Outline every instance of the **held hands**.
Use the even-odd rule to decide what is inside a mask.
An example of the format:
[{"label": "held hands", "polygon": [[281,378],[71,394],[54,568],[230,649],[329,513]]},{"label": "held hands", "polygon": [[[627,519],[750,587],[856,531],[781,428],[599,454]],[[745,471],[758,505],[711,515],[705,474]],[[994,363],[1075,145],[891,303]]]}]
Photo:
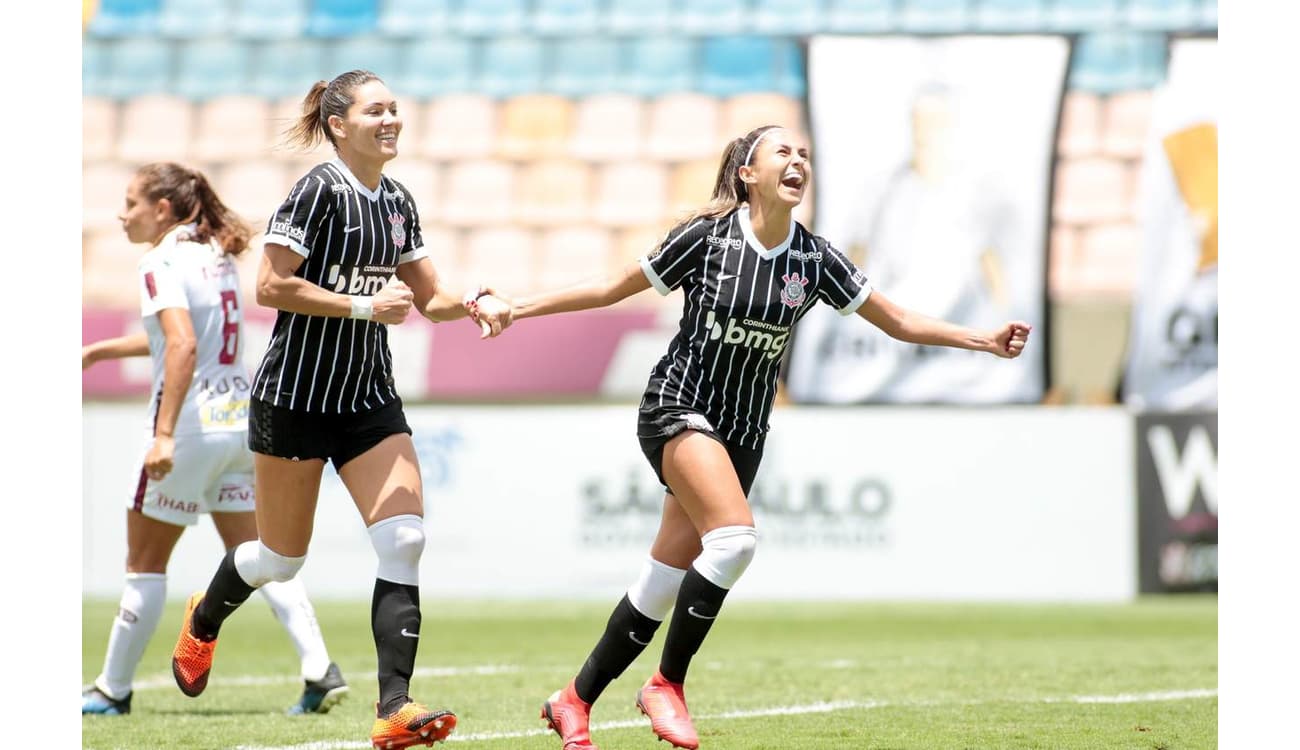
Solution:
[{"label": "held hands", "polygon": [[371,319],[376,322],[391,325],[399,324],[404,321],[411,309],[413,302],[413,293],[407,285],[399,280],[395,280],[386,285],[373,297],[373,311]]},{"label": "held hands", "polygon": [[997,356],[1010,359],[1018,357],[1022,352],[1026,344],[1031,328],[1028,324],[1022,321],[1014,321],[1006,324],[994,334],[995,346],[991,352]]},{"label": "held hands", "polygon": [[145,470],[148,478],[157,481],[162,479],[173,469],[173,460],[175,447],[173,437],[166,435],[157,435],[146,456],[144,463]]},{"label": "held hands", "polygon": [[481,339],[499,336],[513,321],[513,307],[508,301],[487,286],[479,287],[477,294],[471,293],[466,295],[464,306],[469,316],[479,324],[482,332]]}]

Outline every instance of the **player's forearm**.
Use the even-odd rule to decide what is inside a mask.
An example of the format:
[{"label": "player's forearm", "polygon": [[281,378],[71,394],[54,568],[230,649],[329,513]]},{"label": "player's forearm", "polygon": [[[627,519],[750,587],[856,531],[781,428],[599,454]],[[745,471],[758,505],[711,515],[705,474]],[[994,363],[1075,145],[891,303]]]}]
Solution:
[{"label": "player's forearm", "polygon": [[154,432],[155,436],[173,436],[182,404],[193,380],[197,345],[195,340],[190,338],[169,338],[164,352],[164,371],[163,390],[159,405]]},{"label": "player's forearm", "polygon": [[297,277],[264,279],[257,285],[256,298],[259,305],[283,311],[322,317],[352,317],[354,297],[329,291],[317,285]]},{"label": "player's forearm", "polygon": [[453,293],[449,290],[440,287],[431,298],[422,306],[421,311],[424,316],[435,323],[455,320],[465,317],[468,313],[463,303],[463,295]]},{"label": "player's forearm", "polygon": [[922,345],[943,346],[988,352],[993,352],[996,348],[996,342],[991,334],[910,311],[905,311],[898,323],[897,330],[889,333],[894,338],[909,343]]},{"label": "player's forearm", "polygon": [[562,290],[524,297],[515,302],[513,310],[513,319],[518,320],[524,318],[577,311],[607,306],[617,301],[612,287],[607,281],[601,280],[576,285]]},{"label": "player's forearm", "polygon": [[143,333],[131,335],[102,340],[88,345],[84,349],[85,358],[92,362],[138,356],[149,356],[148,336]]}]

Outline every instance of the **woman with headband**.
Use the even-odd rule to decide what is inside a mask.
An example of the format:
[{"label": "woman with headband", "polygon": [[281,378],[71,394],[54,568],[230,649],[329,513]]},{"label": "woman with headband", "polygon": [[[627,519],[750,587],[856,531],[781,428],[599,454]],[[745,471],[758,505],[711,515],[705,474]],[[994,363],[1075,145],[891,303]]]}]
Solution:
[{"label": "woman with headband", "polygon": [[543,704],[542,716],[561,737],[564,750],[594,750],[589,731],[590,708],[604,690],[644,650],[671,609],[672,615],[658,669],[637,693],[636,704],[650,719],[655,735],[679,748],[698,748],[699,740],[685,703],[683,688],[690,663],[720,612],[725,597],[752,560],[759,537],[747,498],[760,462],[780,364],[794,324],[820,299],[846,315],[856,313],[894,338],[916,344],[958,347],[1014,359],[1024,349],[1030,326],[1017,320],[992,331],[977,331],[902,309],[871,288],[863,274],[839,251],[792,219],[792,210],[801,203],[812,172],[807,142],[782,127],[764,126],[730,142],[724,149],[711,201],[667,233],[659,247],[615,276],[515,301],[513,319],[608,306],[652,286],[664,295],[681,286],[686,300],[677,335],[653,371],[640,405],[637,434],[644,454],[667,491],[659,530],[638,577],[611,614],[605,631],[574,679]]}]

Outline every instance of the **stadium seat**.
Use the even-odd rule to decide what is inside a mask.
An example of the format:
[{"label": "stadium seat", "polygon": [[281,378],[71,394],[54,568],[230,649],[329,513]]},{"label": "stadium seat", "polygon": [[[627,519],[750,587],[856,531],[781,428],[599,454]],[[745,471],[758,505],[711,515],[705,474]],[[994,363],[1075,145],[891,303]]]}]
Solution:
[{"label": "stadium seat", "polygon": [[575,103],[574,124],[568,151],[574,157],[591,161],[613,161],[641,156],[648,118],[644,101],[640,97],[624,94],[601,94],[584,98]]},{"label": "stadium seat", "polygon": [[1068,91],[1064,98],[1058,135],[1057,150],[1062,157],[1073,158],[1092,156],[1100,152],[1102,129],[1102,99],[1098,95],[1084,91]]},{"label": "stadium seat", "polygon": [[481,94],[466,93],[445,95],[431,100],[425,105],[422,115],[423,131],[418,143],[418,154],[434,160],[477,159],[488,157],[495,153],[499,123],[498,105],[493,99]]},{"label": "stadium seat", "polygon": [[624,80],[618,89],[647,97],[659,96],[666,93],[690,91],[694,88],[696,65],[696,46],[691,40],[678,36],[647,36],[634,38],[631,43],[629,67]]},{"label": "stadium seat", "polygon": [[109,95],[120,100],[144,95],[164,93],[170,91],[173,69],[173,47],[168,43],[150,38],[141,38],[116,42],[111,48],[110,76],[107,87]]},{"label": "stadium seat", "polygon": [[251,51],[247,44],[227,37],[186,40],[177,44],[177,59],[176,80],[172,90],[177,94],[197,102],[215,97],[245,94],[249,89]]},{"label": "stadium seat", "polygon": [[1046,17],[1044,9],[1044,0],[979,0],[974,17],[974,28],[982,31],[1003,32],[1018,32],[1042,30],[1046,23]]},{"label": "stadium seat", "polygon": [[1135,29],[1152,30],[1184,30],[1196,27],[1199,13],[1197,0],[1128,0],[1124,15],[1127,26]]},{"label": "stadium seat", "polygon": [[1119,0],[1056,0],[1048,6],[1048,29],[1060,31],[1089,31],[1115,28],[1121,20],[1119,12]]},{"label": "stadium seat", "polygon": [[112,97],[112,42],[88,38],[82,39],[82,96],[101,97]]},{"label": "stadium seat", "polygon": [[620,84],[621,52],[619,43],[613,39],[599,36],[588,36],[554,40],[549,46],[549,65],[543,85],[544,90],[564,96],[575,97],[615,91]]},{"label": "stadium seat", "polygon": [[125,191],[136,169],[120,162],[106,161],[85,164],[82,169],[82,190],[83,202],[81,214],[83,226],[88,230],[112,228],[120,232],[120,223],[116,217],[123,208]]},{"label": "stadium seat", "polygon": [[735,135],[721,133],[721,105],[717,99],[700,93],[679,93],[666,95],[652,101],[650,105],[650,122],[646,145],[646,153],[653,158],[672,162],[719,156],[722,144]]},{"label": "stadium seat", "polygon": [[122,310],[139,311],[140,305],[138,263],[146,249],[145,245],[131,243],[119,227],[105,227],[86,231],[83,236],[82,306]]},{"label": "stadium seat", "polygon": [[1054,299],[1072,296],[1075,292],[1072,282],[1076,278],[1075,267],[1079,261],[1079,239],[1081,230],[1073,226],[1057,223],[1052,226],[1049,234],[1048,281],[1049,296]]},{"label": "stadium seat", "polygon": [[307,19],[307,0],[235,0],[236,4],[232,17],[231,29],[237,36],[248,39],[269,40],[293,40],[303,35]]},{"label": "stadium seat", "polygon": [[81,100],[82,120],[82,163],[104,161],[114,157],[118,128],[118,109],[115,102],[105,97],[83,96]]},{"label": "stadium seat", "polygon": [[447,171],[442,214],[443,223],[453,227],[466,227],[509,224],[514,220],[514,191],[515,177],[513,167],[507,162],[492,160],[465,160],[452,163]]},{"label": "stadium seat", "polygon": [[970,10],[971,0],[904,0],[899,16],[899,28],[905,31],[924,33],[947,33],[967,30],[971,26]]},{"label": "stadium seat", "polygon": [[895,27],[896,20],[894,0],[827,0],[825,12],[825,25],[826,29],[842,33],[864,33],[890,31]]},{"label": "stadium seat", "polygon": [[591,169],[583,162],[564,159],[545,159],[525,165],[519,173],[515,198],[517,221],[530,227],[550,227],[585,223],[590,216]]},{"label": "stadium seat", "polygon": [[157,94],[136,97],[122,104],[121,125],[117,154],[119,159],[132,165],[155,161],[187,161],[191,154],[191,142],[194,132],[194,112],[190,101],[170,95]]},{"label": "stadium seat", "polygon": [[1147,90],[1135,90],[1113,94],[1107,98],[1103,110],[1103,125],[1102,154],[1118,158],[1137,159],[1141,157],[1145,147],[1151,120],[1152,105],[1151,92]]},{"label": "stadium seat", "polygon": [[425,248],[438,274],[440,282],[448,284],[449,288],[458,289],[464,288],[475,282],[468,279],[463,268],[463,246],[462,232],[438,223],[428,223],[422,208],[421,221]]},{"label": "stadium seat", "polygon": [[445,33],[449,25],[451,0],[381,0],[378,9],[377,30],[387,37],[397,39],[414,38],[423,39]]},{"label": "stadium seat", "polygon": [[247,95],[230,95],[212,99],[196,106],[196,133],[193,146],[193,156],[197,161],[207,163],[221,163],[249,159],[262,159],[269,156],[271,144],[270,104],[264,98]]},{"label": "stadium seat", "polygon": [[658,223],[662,221],[666,212],[667,190],[667,175],[664,166],[656,162],[628,161],[605,165],[600,168],[594,202],[594,217],[598,223],[607,226],[622,227]]},{"label": "stadium seat", "polygon": [[305,39],[290,39],[268,44],[252,44],[253,55],[252,68],[247,92],[273,100],[296,96],[300,100],[306,95],[314,83],[334,74],[327,64],[324,43],[315,40]]},{"label": "stadium seat", "polygon": [[1133,222],[1115,222],[1086,227],[1081,231],[1079,253],[1082,261],[1075,266],[1076,277],[1074,284],[1076,291],[1129,296],[1135,287],[1141,241],[1141,231]]},{"label": "stadium seat", "polygon": [[1128,167],[1120,160],[1098,157],[1061,160],[1056,169],[1053,214],[1055,221],[1071,225],[1080,225],[1127,220],[1133,215],[1133,178]]},{"label": "stadium seat", "polygon": [[538,290],[534,275],[536,264],[536,239],[533,232],[517,227],[499,227],[495,226],[471,230],[466,233],[461,258],[461,272],[466,282],[488,284],[509,296],[516,296]]},{"label": "stadium seat", "polygon": [[543,49],[540,42],[530,37],[515,36],[511,37],[494,37],[483,42],[481,62],[476,83],[476,89],[492,96],[503,98],[536,92],[540,89],[543,66]]},{"label": "stadium seat", "polygon": [[217,38],[222,37],[228,33],[231,20],[228,0],[162,0],[158,24],[158,33],[164,37],[180,39],[187,39],[204,37]]},{"label": "stadium seat", "polygon": [[460,2],[452,13],[451,26],[457,33],[475,36],[493,37],[498,35],[519,34],[527,30],[528,15],[527,10],[527,0],[474,0],[470,2]]},{"label": "stadium seat", "polygon": [[425,39],[415,39],[405,44],[405,62],[401,73],[393,83],[398,95],[427,99],[449,95],[470,92],[474,90],[474,45],[470,41],[444,36]]},{"label": "stadium seat", "polygon": [[[368,70],[376,74],[387,83],[395,77],[399,78],[404,68],[399,45],[376,35],[351,36],[326,43],[326,58],[328,62],[328,70],[335,75],[348,71],[357,69]],[[394,90],[394,95],[400,97],[402,93]]]},{"label": "stadium seat", "polygon": [[741,33],[749,30],[750,18],[746,0],[686,0],[676,11],[676,23],[678,31],[693,34],[715,36]]},{"label": "stadium seat", "polygon": [[139,37],[151,36],[157,33],[160,12],[161,0],[99,0],[99,6],[87,29],[87,33],[95,37],[106,38]]},{"label": "stadium seat", "polygon": [[506,100],[501,107],[501,128],[498,144],[498,155],[503,158],[517,160],[528,160],[566,153],[573,128],[573,102],[567,98],[545,94],[529,94]]},{"label": "stadium seat", "polygon": [[777,83],[774,71],[774,61],[778,56],[776,40],[766,36],[728,36],[705,39],[702,54],[702,69],[698,89],[707,94],[723,97],[752,92],[777,90]]},{"label": "stadium seat", "polygon": [[311,7],[306,20],[305,33],[312,36],[337,38],[370,33],[377,26],[378,14],[375,0],[312,0]]},{"label": "stadium seat", "polygon": [[535,0],[530,25],[531,32],[548,35],[573,35],[594,34],[599,30],[601,19],[600,3],[596,0]]},{"label": "stadium seat", "polygon": [[1197,24],[1202,29],[1218,29],[1218,5],[1217,0],[1201,0],[1200,11],[1198,15]]},{"label": "stadium seat", "polygon": [[722,132],[730,138],[737,137],[757,127],[768,125],[778,125],[802,134],[806,132],[801,103],[795,98],[775,93],[753,93],[738,95],[725,101],[722,106]]},{"label": "stadium seat", "polygon": [[264,230],[270,217],[285,199],[294,183],[301,175],[293,172],[283,163],[265,159],[254,159],[233,163],[214,171],[209,175],[214,188],[225,203],[255,229]]},{"label": "stadium seat", "polygon": [[[441,173],[438,165],[422,159],[408,157],[404,155],[389,163],[384,169],[384,173],[404,186],[414,202],[419,213],[422,235],[427,227],[435,227],[441,220]],[[429,238],[426,234],[424,242],[429,243]]]},{"label": "stadium seat", "polygon": [[773,64],[777,92],[792,97],[801,99],[806,95],[807,79],[803,49],[797,41],[791,38],[780,38],[775,40],[775,46]]},{"label": "stadium seat", "polygon": [[1069,88],[1104,94],[1154,85],[1155,67],[1157,63],[1154,59],[1155,42],[1142,34],[1131,32],[1088,33],[1079,39],[1069,75]]},{"label": "stadium seat", "polygon": [[538,288],[547,290],[561,288],[595,277],[606,275],[612,270],[611,265],[613,242],[609,230],[584,224],[547,230],[540,233],[536,257],[535,283]]},{"label": "stadium seat", "polygon": [[672,30],[674,9],[672,3],[667,0],[609,0],[604,16],[606,32],[617,34],[631,34],[642,35],[667,33]]},{"label": "stadium seat", "polygon": [[825,28],[823,0],[756,0],[752,13],[754,30],[763,33],[790,35],[813,34]]},{"label": "stadium seat", "polygon": [[673,220],[683,214],[708,203],[711,198],[719,167],[719,158],[705,158],[682,163],[673,168],[670,179],[667,209],[668,215],[665,225],[674,224]]}]

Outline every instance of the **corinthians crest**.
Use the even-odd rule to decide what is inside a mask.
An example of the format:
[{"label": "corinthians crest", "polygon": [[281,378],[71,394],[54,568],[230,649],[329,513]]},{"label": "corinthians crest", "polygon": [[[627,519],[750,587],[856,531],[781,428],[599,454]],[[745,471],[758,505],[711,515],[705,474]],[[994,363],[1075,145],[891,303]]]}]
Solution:
[{"label": "corinthians crest", "polygon": [[781,300],[785,305],[793,308],[798,307],[806,300],[805,286],[809,283],[809,279],[802,277],[796,272],[782,276],[785,285],[780,292]]},{"label": "corinthians crest", "polygon": [[404,218],[399,212],[393,212],[388,218],[392,226],[391,234],[394,244],[399,251],[405,246],[406,235],[404,229]]}]

